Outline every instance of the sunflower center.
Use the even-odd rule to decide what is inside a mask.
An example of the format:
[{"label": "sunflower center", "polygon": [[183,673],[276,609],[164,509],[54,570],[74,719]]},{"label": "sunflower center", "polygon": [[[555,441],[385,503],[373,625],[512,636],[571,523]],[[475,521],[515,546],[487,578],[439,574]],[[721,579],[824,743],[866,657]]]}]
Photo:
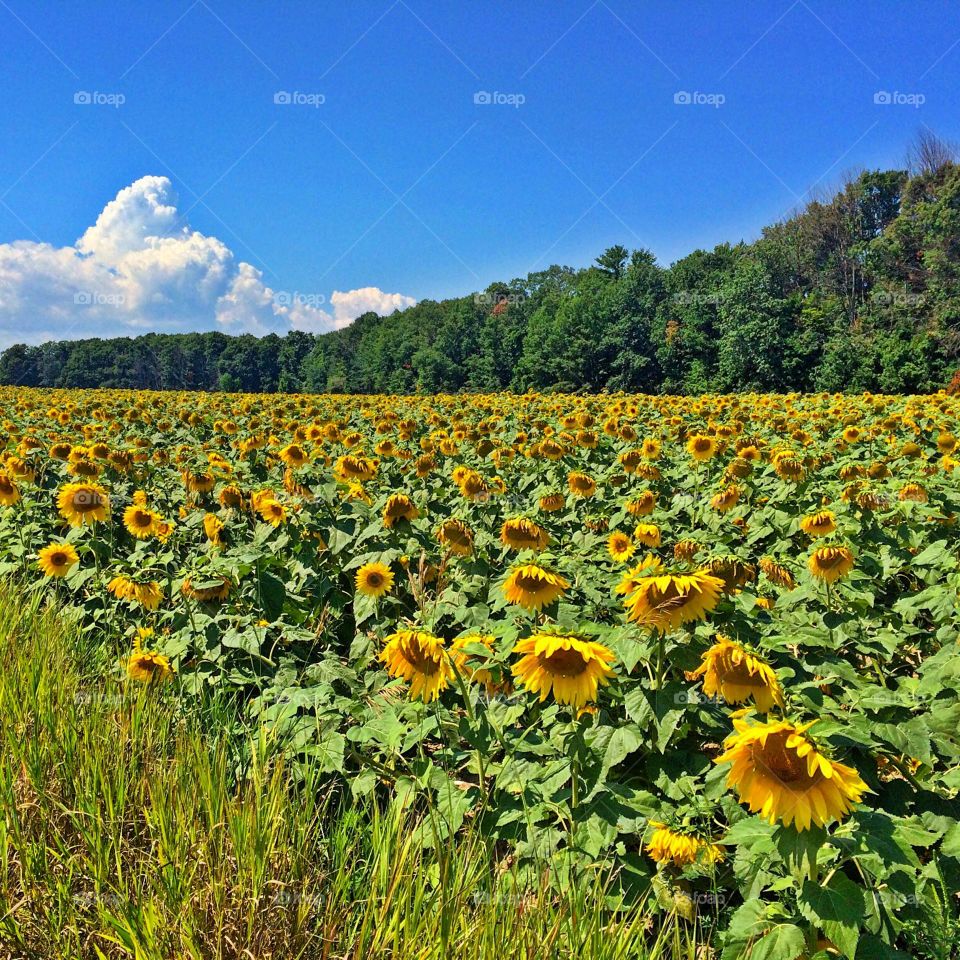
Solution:
[{"label": "sunflower center", "polygon": [[58,551],[51,554],[49,558],[51,562],[54,566],[59,567],[66,565],[68,561],[67,555],[64,552]]},{"label": "sunflower center", "polygon": [[372,588],[378,588],[382,586],[384,581],[384,578],[382,574],[376,571],[369,571],[366,577],[367,585]]},{"label": "sunflower center", "polygon": [[582,654],[573,649],[560,649],[549,656],[541,658],[541,662],[545,670],[554,676],[575,677],[584,673],[588,665]]},{"label": "sunflower center", "polygon": [[798,756],[795,750],[788,749],[785,744],[790,734],[787,730],[767,738],[765,745],[758,743],[753,746],[753,758],[755,765],[786,785],[791,786],[798,783],[811,785],[823,778],[818,768],[812,776],[808,773],[806,759]]},{"label": "sunflower center", "polygon": [[73,508],[76,512],[81,514],[94,511],[101,506],[101,501],[99,497],[95,492],[89,491],[78,491],[73,496],[71,502]]},{"label": "sunflower center", "polygon": [[521,573],[516,576],[516,585],[525,592],[530,593],[537,593],[545,590],[549,588],[549,584],[538,576]]},{"label": "sunflower center", "polygon": [[406,659],[416,671],[422,674],[430,676],[434,675],[440,668],[440,661],[429,655],[417,640],[411,640],[404,651]]}]

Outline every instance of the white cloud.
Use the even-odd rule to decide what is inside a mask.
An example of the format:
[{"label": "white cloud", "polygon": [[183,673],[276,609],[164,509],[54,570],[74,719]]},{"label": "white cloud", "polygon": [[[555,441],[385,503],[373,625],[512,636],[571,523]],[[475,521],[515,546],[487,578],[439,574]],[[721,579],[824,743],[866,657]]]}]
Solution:
[{"label": "white cloud", "polygon": [[25,240],[0,245],[0,348],[15,342],[35,343],[51,339],[136,335],[147,331],[170,332],[217,329],[230,333],[285,333],[291,329],[324,332],[346,326],[369,309],[384,315],[417,302],[413,298],[372,287],[331,294],[332,313],[324,309],[325,297],[276,292],[264,283],[260,270],[241,260],[221,240],[195,232],[178,212],[175,194],[168,177],[148,176],[121,190],[74,245],[61,248]]}]

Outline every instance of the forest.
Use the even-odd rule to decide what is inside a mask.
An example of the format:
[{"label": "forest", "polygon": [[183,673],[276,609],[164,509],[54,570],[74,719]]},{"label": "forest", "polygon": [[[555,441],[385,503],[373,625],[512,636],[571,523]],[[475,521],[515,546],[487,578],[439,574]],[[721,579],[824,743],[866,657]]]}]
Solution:
[{"label": "forest", "polygon": [[758,240],[698,250],[664,268],[649,251],[612,246],[585,269],[557,266],[456,299],[427,301],[385,317],[365,313],[344,329],[316,336],[299,331],[262,337],[204,332],[12,345],[0,357],[0,384],[72,388],[97,387],[248,392],[411,393],[514,391],[625,391],[667,394],[742,391],[861,391],[913,393],[958,387],[960,372],[960,164],[935,140],[921,143],[909,169],[861,172],[837,190],[763,230]]}]

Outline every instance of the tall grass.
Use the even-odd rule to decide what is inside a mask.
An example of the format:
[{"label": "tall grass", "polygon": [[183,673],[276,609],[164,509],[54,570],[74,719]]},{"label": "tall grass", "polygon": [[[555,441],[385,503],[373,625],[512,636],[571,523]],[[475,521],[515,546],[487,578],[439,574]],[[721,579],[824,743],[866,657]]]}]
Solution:
[{"label": "tall grass", "polygon": [[534,889],[517,886],[507,861],[499,860],[476,831],[423,849],[411,811],[394,806],[352,806],[308,773],[295,777],[272,752],[269,731],[257,730],[241,744],[227,734],[227,709],[211,700],[199,714],[184,713],[173,687],[165,691],[134,687],[106,677],[63,614],[0,592],[0,958],[163,958],[507,958],[692,958],[698,955],[692,932],[682,920],[653,923],[642,905],[611,910],[611,892],[598,877],[562,891],[547,878]]}]

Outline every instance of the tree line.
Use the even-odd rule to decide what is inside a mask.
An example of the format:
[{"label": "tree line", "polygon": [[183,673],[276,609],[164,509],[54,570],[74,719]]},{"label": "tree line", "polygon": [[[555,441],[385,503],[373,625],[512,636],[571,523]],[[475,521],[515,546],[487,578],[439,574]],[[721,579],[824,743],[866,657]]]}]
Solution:
[{"label": "tree line", "polygon": [[14,345],[0,355],[0,383],[52,387],[101,387],[191,390],[393,393],[516,390],[617,390],[677,393],[742,391],[825,391],[928,392],[946,387],[960,366],[960,166],[934,143],[920,144],[912,170],[868,171],[848,180],[834,196],[811,202],[792,216],[765,229],[757,241],[699,250],[663,269],[649,251],[612,246],[584,269],[555,266],[463,298],[422,302],[386,317],[365,313],[344,329],[317,336],[295,331],[283,336],[230,336],[217,332],[49,342],[36,346]]}]

